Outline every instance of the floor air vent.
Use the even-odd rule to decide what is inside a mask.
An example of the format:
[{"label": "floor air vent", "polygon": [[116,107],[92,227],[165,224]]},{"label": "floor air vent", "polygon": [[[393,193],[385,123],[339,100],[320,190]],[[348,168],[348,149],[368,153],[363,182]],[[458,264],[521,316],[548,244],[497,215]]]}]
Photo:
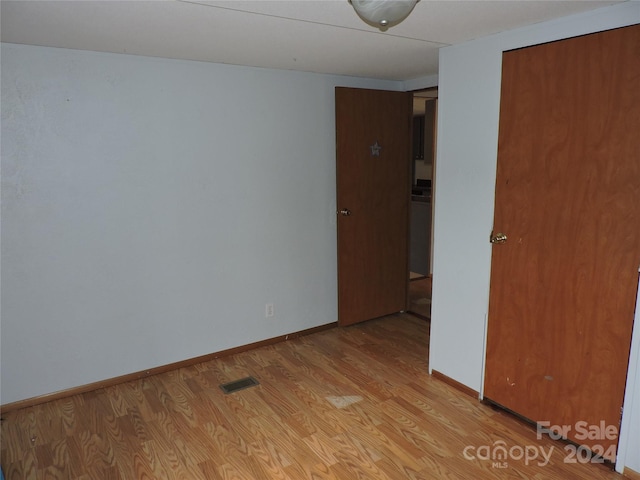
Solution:
[{"label": "floor air vent", "polygon": [[235,381],[220,385],[220,387],[223,391],[223,392],[227,394],[236,392],[240,390],[259,385],[259,382],[253,377],[245,377],[247,378],[240,379]]}]

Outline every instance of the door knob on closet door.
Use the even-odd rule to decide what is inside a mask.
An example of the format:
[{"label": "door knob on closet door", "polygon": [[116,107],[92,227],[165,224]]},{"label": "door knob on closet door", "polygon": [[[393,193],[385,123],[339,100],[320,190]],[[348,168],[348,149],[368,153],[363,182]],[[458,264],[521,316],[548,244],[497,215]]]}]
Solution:
[{"label": "door knob on closet door", "polygon": [[507,239],[507,235],[503,233],[496,233],[494,236],[493,231],[490,237],[490,243],[495,244],[499,244],[506,243]]},{"label": "door knob on closet door", "polygon": [[340,211],[339,213],[344,216],[349,216],[351,215],[351,211],[348,209],[345,208],[341,210]]}]

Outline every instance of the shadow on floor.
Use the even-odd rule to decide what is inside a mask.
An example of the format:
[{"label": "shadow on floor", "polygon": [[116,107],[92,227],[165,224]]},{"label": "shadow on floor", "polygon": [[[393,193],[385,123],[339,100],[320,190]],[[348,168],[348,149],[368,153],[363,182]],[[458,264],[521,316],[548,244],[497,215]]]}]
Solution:
[{"label": "shadow on floor", "polygon": [[431,290],[432,282],[430,277],[424,277],[413,279],[409,282],[409,312],[421,318],[429,320],[431,315]]}]

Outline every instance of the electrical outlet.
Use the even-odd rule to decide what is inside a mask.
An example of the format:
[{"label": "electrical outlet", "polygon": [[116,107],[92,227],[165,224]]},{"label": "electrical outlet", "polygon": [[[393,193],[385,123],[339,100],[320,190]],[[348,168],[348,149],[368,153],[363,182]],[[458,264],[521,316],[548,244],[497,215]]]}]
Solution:
[{"label": "electrical outlet", "polygon": [[274,304],[270,303],[269,303],[265,305],[265,317],[269,318],[274,316]]}]

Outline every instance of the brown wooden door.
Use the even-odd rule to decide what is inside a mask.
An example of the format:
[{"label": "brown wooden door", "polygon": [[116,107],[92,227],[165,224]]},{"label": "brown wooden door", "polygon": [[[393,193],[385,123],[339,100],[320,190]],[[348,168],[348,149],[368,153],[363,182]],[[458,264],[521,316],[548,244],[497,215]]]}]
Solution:
[{"label": "brown wooden door", "polygon": [[411,121],[412,95],[408,93],[338,87],[335,91],[336,117],[338,272],[338,323],[344,326],[406,309],[408,282],[408,243],[411,153]]},{"label": "brown wooden door", "polygon": [[614,461],[617,438],[590,438],[583,427],[604,425],[619,428],[631,339],[640,258],[640,26],[633,26],[504,53],[503,63],[494,232],[507,234],[507,242],[493,245],[484,396],[533,421],[568,427],[566,437]]}]

